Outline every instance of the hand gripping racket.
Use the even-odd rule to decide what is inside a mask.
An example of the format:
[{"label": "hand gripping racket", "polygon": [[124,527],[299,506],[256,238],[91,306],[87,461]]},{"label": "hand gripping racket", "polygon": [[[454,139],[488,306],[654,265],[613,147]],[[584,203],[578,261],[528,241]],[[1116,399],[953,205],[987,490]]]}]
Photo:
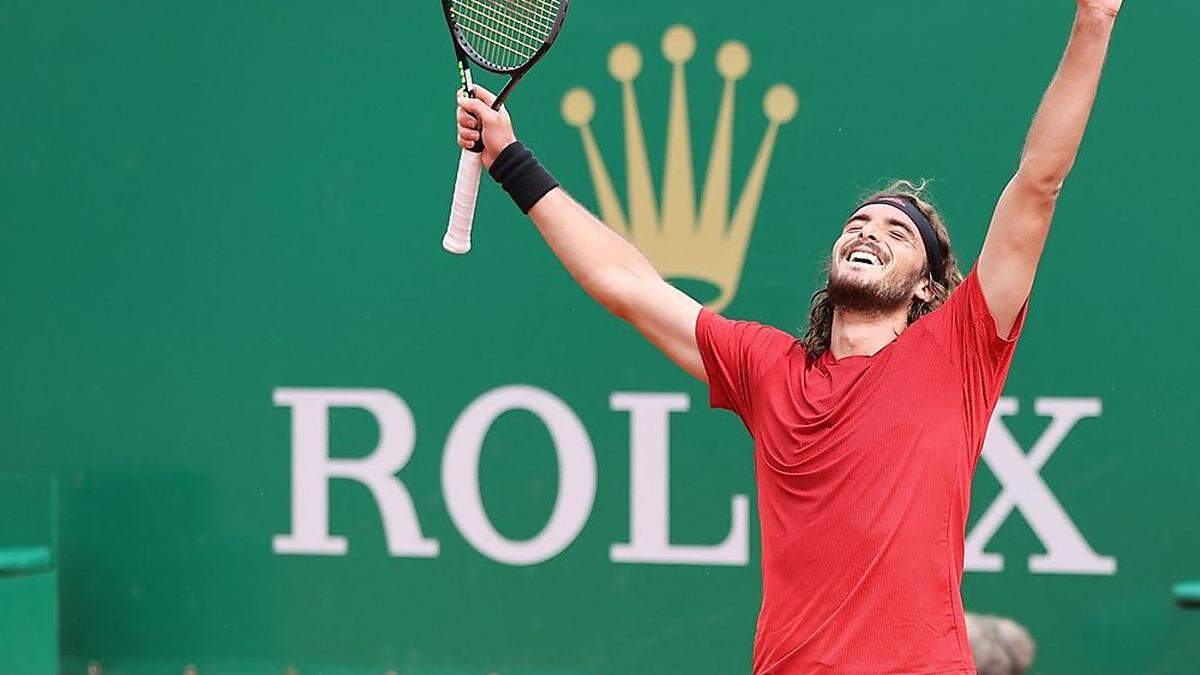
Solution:
[{"label": "hand gripping racket", "polygon": [[[551,47],[563,24],[569,0],[441,0],[445,17],[453,39],[463,87],[467,96],[474,97],[474,84],[470,68],[470,61],[494,73],[509,75],[511,79],[498,94],[492,108],[498,110],[516,85]],[[480,139],[472,149],[464,149],[460,158],[448,228],[443,241],[443,248],[451,253],[466,254],[471,248],[471,232],[482,167],[481,154],[484,146]]]}]

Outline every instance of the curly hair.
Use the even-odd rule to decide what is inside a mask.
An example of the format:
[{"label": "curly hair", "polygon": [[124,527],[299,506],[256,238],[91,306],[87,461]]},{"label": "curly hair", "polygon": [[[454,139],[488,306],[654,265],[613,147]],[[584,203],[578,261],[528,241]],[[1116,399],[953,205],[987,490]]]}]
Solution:
[{"label": "curly hair", "polygon": [[[952,290],[962,282],[963,276],[952,250],[949,232],[936,208],[929,200],[927,191],[928,181],[924,180],[919,184],[906,180],[896,180],[881,191],[866,195],[859,203],[887,197],[900,198],[910,201],[928,217],[934,228],[943,256],[943,262],[940,270],[929,270],[927,261],[923,274],[929,276],[933,298],[927,302],[914,298],[908,313],[909,325],[940,306],[947,298]],[[819,356],[830,348],[834,309],[828,294],[828,284],[813,294],[809,315],[809,325],[800,341],[811,356]]]}]

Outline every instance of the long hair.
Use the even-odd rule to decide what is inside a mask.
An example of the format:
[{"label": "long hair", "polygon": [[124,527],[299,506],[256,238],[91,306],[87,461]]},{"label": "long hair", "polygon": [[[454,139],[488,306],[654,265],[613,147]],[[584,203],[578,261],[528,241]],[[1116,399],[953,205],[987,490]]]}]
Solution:
[{"label": "long hair", "polygon": [[[914,298],[908,312],[908,324],[912,323],[942,305],[952,290],[962,282],[963,277],[951,247],[949,232],[936,208],[929,200],[927,192],[928,181],[923,180],[919,185],[906,180],[896,180],[882,191],[867,195],[860,203],[886,197],[903,198],[914,204],[928,217],[934,228],[944,258],[940,270],[930,270],[927,263],[923,274],[929,277],[933,299],[927,302]],[[812,296],[808,327],[800,341],[811,356],[819,356],[830,348],[834,309],[828,294],[828,283]]]}]

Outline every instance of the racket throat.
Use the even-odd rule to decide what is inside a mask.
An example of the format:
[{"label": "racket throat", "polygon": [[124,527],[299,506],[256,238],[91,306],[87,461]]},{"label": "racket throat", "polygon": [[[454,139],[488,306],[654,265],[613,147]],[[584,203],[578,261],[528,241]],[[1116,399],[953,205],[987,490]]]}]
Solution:
[{"label": "racket throat", "polygon": [[460,78],[464,91],[468,97],[475,98],[474,90],[475,86],[470,68],[466,64],[466,63],[460,60],[459,62]]}]

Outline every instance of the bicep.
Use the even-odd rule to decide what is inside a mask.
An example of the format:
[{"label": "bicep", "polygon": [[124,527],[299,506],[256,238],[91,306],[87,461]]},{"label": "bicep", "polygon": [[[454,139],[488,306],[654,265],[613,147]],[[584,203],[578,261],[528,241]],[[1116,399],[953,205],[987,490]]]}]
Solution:
[{"label": "bicep", "polygon": [[1035,184],[1018,174],[1007,186],[998,203],[977,264],[980,285],[994,320],[999,337],[1007,337],[1031,291],[1037,267],[1045,244],[1054,210],[1057,193],[1057,187]]},{"label": "bicep", "polygon": [[689,374],[703,382],[707,382],[707,376],[695,337],[695,326],[702,307],[699,303],[662,279],[640,279],[630,283],[632,287],[625,291],[626,300],[620,312],[621,317],[627,321],[670,359]]}]

